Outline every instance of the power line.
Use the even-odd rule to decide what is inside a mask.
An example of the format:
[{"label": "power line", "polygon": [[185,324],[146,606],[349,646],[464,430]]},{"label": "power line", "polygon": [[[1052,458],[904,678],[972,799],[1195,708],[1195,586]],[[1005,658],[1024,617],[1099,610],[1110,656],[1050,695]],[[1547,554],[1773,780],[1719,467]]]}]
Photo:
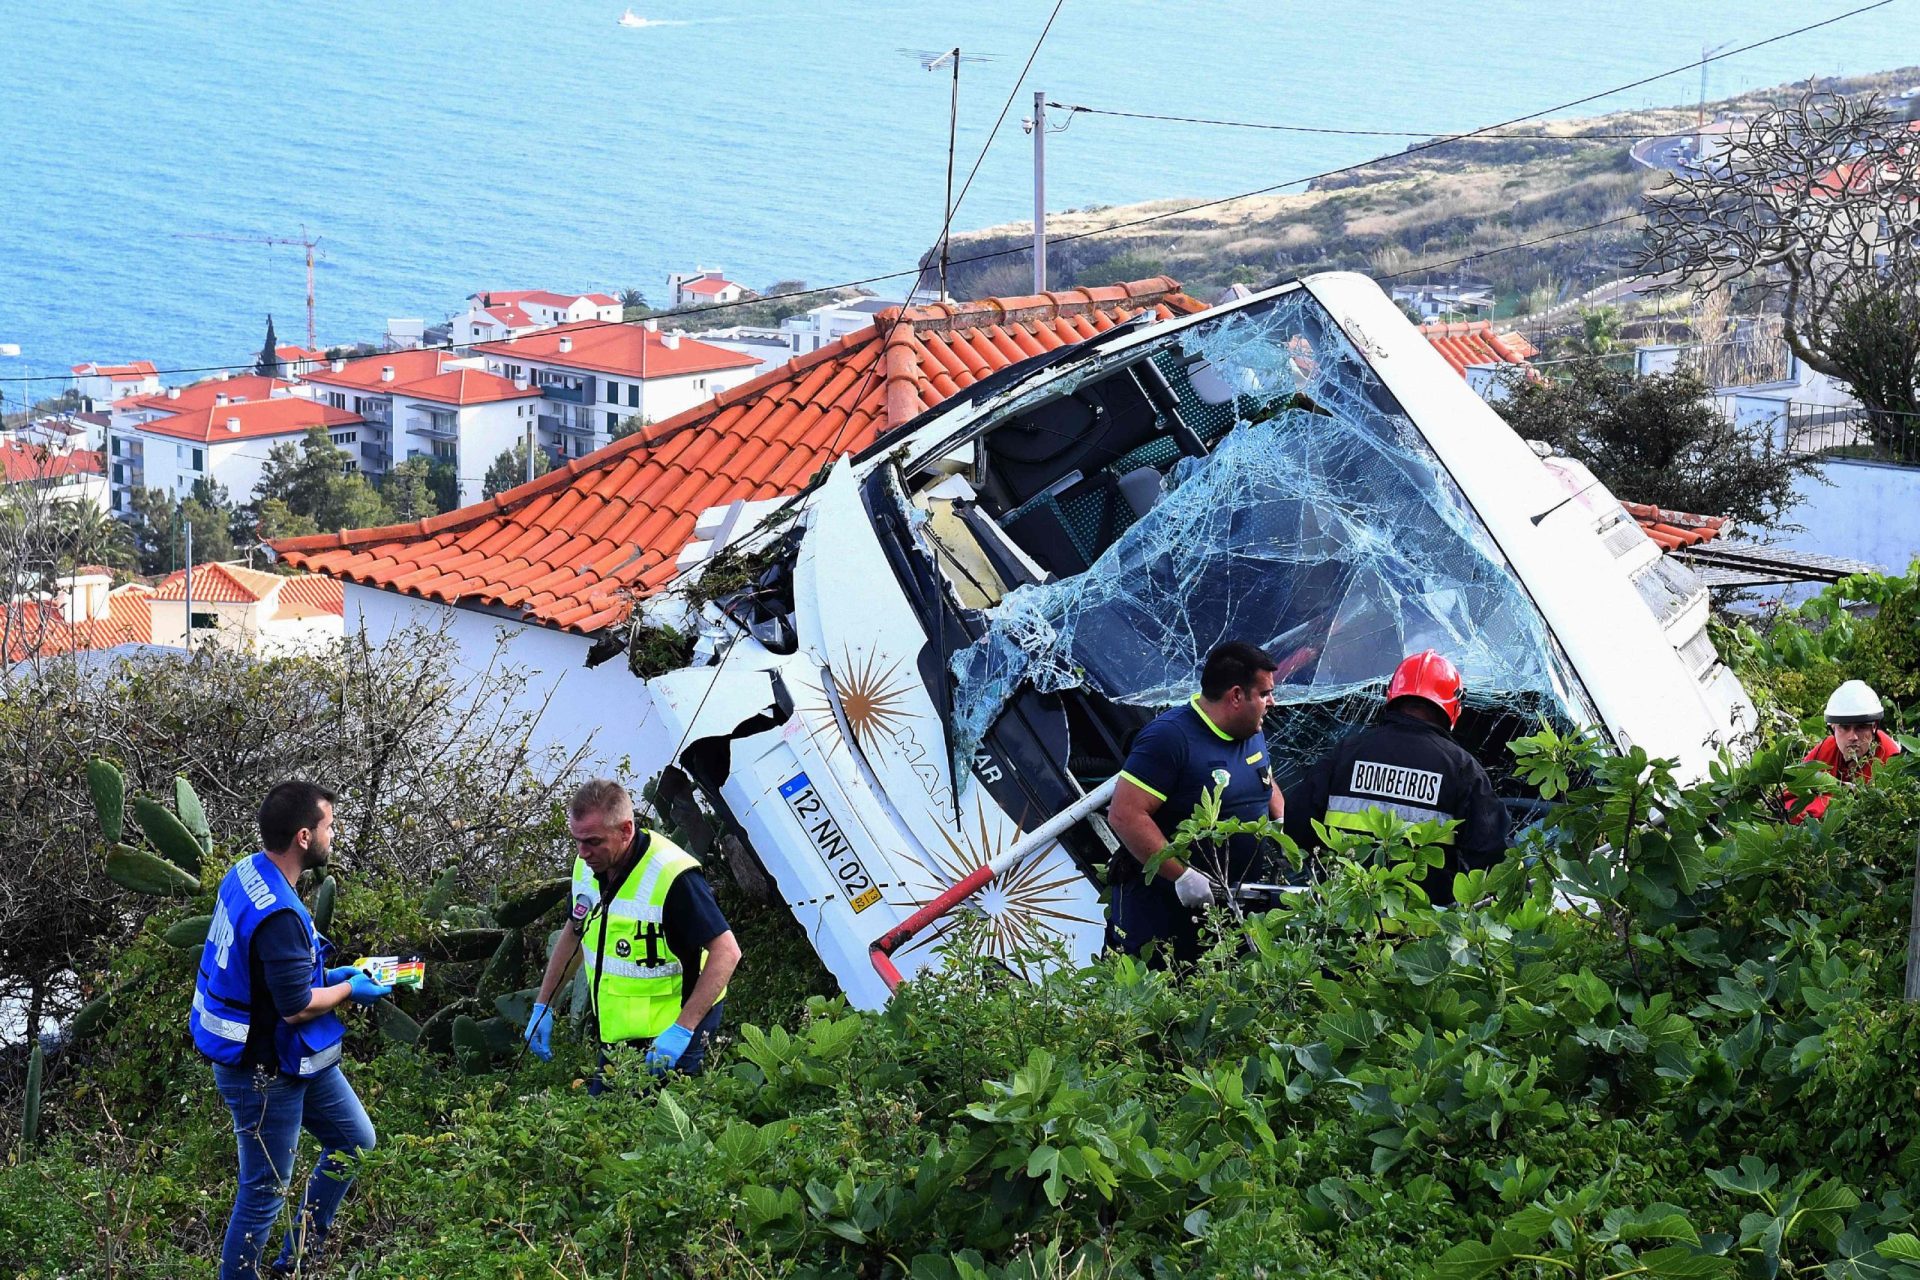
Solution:
[{"label": "power line", "polygon": [[1658,137],[1687,136],[1691,131],[1669,133],[1635,134],[1594,133],[1561,135],[1534,133],[1506,133],[1442,134],[1431,131],[1337,128],[1232,120],[1107,109],[1049,101],[1046,105],[1073,113],[1155,121],[1304,134],[1369,137],[1395,137],[1449,140],[1476,138],[1562,142],[1613,140],[1640,141]]},{"label": "power line", "polygon": [[[1550,115],[1634,89],[1680,73],[1790,39],[1893,4],[1896,0],[1875,0],[1839,14],[1562,103],[1528,112],[1469,132],[1447,135],[1386,155],[1230,195],[1117,223],[1047,239],[1048,246],[1071,243],[1213,208],[1239,200],[1267,194],[1345,174],[1463,139],[1482,137],[1538,117]],[[679,317],[690,317],[766,302],[810,296],[920,275],[920,266],[911,269],[880,273],[836,284],[728,302],[709,303],[670,314]],[[1023,245],[952,259],[953,266],[1029,252],[1030,247]],[[211,372],[252,368],[252,362],[173,368],[155,371],[164,374]],[[71,380],[71,375],[13,375],[0,378],[0,383],[24,383]],[[570,334],[620,326],[624,321],[587,322],[569,328]],[[389,352],[345,358],[351,360],[378,359]],[[454,350],[452,341],[427,349]]]}]

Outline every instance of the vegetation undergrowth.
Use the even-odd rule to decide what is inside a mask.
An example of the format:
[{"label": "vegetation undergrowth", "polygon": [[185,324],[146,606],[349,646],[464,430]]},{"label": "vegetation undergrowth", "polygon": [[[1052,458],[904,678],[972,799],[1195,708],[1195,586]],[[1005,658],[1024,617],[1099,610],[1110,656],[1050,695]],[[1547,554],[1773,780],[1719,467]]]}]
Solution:
[{"label": "vegetation undergrowth", "polygon": [[[1920,1280],[1913,1207],[1920,1185],[1920,1009],[1900,999],[1920,793],[1911,754],[1880,767],[1870,788],[1837,793],[1824,822],[1781,823],[1781,797],[1835,786],[1801,761],[1830,679],[1862,673],[1911,710],[1920,569],[1905,579],[1850,580],[1801,613],[1727,639],[1767,714],[1751,758],[1682,786],[1667,763],[1545,731],[1515,743],[1518,771],[1559,806],[1495,867],[1457,880],[1458,907],[1434,909],[1419,889],[1438,831],[1389,821],[1342,842],[1313,891],[1268,914],[1219,916],[1220,942],[1194,971],[1177,977],[1121,956],[1028,982],[987,961],[956,961],[939,980],[909,982],[885,1012],[865,1015],[824,994],[792,928],[766,928],[744,965],[780,975],[746,996],[706,1076],[657,1088],[629,1061],[615,1064],[610,1096],[587,1097],[590,1048],[562,1029],[552,1064],[508,1057],[482,1076],[355,1028],[348,1070],[382,1134],[342,1215],[327,1273],[365,1277],[701,1276],[1026,1277],[1319,1276],[1821,1276]],[[46,1100],[41,1144],[0,1171],[0,1275],[201,1275],[233,1186],[229,1124],[183,1034],[184,972],[159,915],[112,960],[112,979],[133,982],[125,1015],[99,1039],[69,1051]],[[338,917],[349,932],[404,917],[413,888],[344,884]],[[1838,607],[1865,598],[1879,605],[1866,619]],[[1211,838],[1202,819],[1182,839]]]}]

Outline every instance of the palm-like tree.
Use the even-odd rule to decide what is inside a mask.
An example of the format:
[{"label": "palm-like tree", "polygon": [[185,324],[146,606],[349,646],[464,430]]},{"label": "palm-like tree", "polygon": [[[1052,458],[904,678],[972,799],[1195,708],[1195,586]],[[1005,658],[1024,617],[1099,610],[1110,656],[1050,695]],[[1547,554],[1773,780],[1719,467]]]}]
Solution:
[{"label": "palm-like tree", "polygon": [[129,526],[113,518],[96,502],[68,499],[57,503],[52,512],[53,539],[62,559],[72,567],[96,564],[118,569],[131,569],[136,563],[134,540]]}]

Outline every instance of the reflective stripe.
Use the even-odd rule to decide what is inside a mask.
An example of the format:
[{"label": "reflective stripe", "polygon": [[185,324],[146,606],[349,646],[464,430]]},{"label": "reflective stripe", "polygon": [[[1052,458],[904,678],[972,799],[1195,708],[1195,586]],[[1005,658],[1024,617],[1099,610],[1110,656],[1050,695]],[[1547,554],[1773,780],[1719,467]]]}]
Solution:
[{"label": "reflective stripe", "polygon": [[1146,793],[1165,803],[1167,797],[1164,793],[1150,786],[1130,773],[1122,771],[1120,777]]},{"label": "reflective stripe", "polygon": [[610,957],[590,957],[591,962],[596,960],[605,976],[642,979],[657,979],[681,976],[683,967],[678,961],[656,966],[646,966],[633,961]]},{"label": "reflective stripe", "polygon": [[[646,902],[629,899],[623,896],[605,904],[604,910],[609,918],[634,920],[639,922],[660,924],[663,920],[663,908]],[[651,885],[643,881],[641,891],[650,891]]]},{"label": "reflective stripe", "polygon": [[198,1014],[203,1028],[215,1036],[234,1042],[245,1043],[250,1035],[249,1022],[229,1019],[213,1013],[207,1007],[202,993],[196,989],[193,1001],[193,1009]]},{"label": "reflective stripe", "polygon": [[[1435,820],[1454,821],[1448,814],[1385,801],[1363,801],[1348,797],[1334,797],[1329,799],[1324,823],[1330,828],[1370,835],[1366,815],[1375,811],[1383,811],[1405,822],[1414,823]],[[1452,845],[1455,841],[1455,831],[1449,829],[1434,842],[1441,845]]]},{"label": "reflective stripe", "polygon": [[337,1062],[342,1054],[342,1043],[336,1043],[314,1055],[300,1058],[298,1074],[304,1077],[316,1074]]}]

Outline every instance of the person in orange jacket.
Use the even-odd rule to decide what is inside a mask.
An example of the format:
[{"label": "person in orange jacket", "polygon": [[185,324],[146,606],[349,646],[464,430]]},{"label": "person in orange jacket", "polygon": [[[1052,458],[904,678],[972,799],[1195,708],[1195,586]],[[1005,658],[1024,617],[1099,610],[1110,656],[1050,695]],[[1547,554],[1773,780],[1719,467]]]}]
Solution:
[{"label": "person in orange jacket", "polygon": [[[1899,753],[1899,744],[1879,727],[1884,717],[1884,707],[1874,690],[1862,680],[1844,681],[1829,698],[1825,714],[1830,734],[1808,753],[1804,761],[1821,764],[1843,783],[1852,784],[1870,782],[1875,765]],[[1831,797],[1827,795],[1816,796],[1799,810],[1794,796],[1789,792],[1785,797],[1789,822],[1798,824],[1808,817],[1823,818]]]}]

